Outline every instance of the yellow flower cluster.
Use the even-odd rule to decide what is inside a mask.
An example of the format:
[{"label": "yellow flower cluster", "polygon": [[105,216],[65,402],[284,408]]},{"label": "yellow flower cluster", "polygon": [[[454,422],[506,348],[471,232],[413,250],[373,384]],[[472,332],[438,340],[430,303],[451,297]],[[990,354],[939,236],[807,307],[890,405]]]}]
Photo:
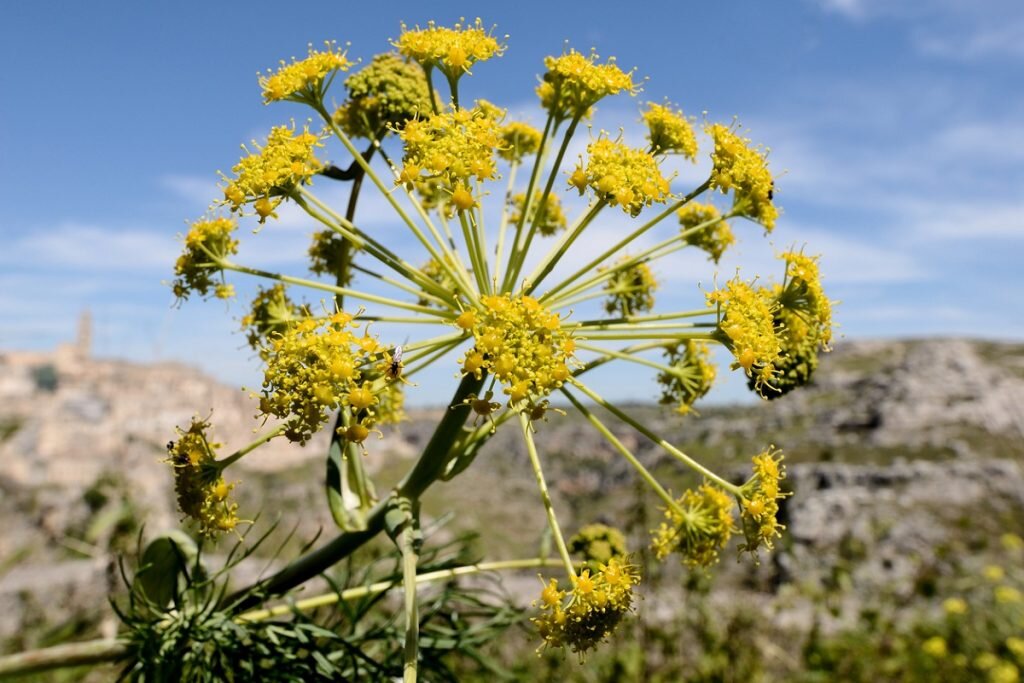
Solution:
[{"label": "yellow flower cluster", "polygon": [[568,542],[569,552],[581,554],[592,572],[597,572],[613,558],[618,558],[624,562],[627,553],[625,536],[618,529],[599,523],[583,526]]},{"label": "yellow flower cluster", "polygon": [[819,267],[819,257],[807,256],[800,252],[791,251],[781,254],[786,264],[785,284],[779,297],[780,308],[799,314],[813,328],[812,333],[823,348],[827,349],[832,341],[831,302],[825,294],[821,282]]},{"label": "yellow flower cluster", "polygon": [[[436,259],[431,258],[420,267],[420,271],[425,275],[442,286],[446,291],[455,291],[456,285],[449,273]],[[418,301],[418,305],[428,306],[434,303],[430,300],[422,297]]]},{"label": "yellow flower cluster", "polygon": [[586,117],[592,106],[604,97],[626,91],[633,95],[635,88],[632,79],[632,72],[623,72],[611,57],[604,65],[595,63],[598,57],[594,52],[588,57],[572,49],[568,54],[545,57],[546,72],[537,90],[542,105],[557,120]]},{"label": "yellow flower cluster", "polygon": [[670,508],[665,510],[666,521],[661,523],[652,540],[652,547],[658,559],[663,559],[673,552],[680,553],[682,562],[691,567],[707,567],[717,562],[719,552],[728,542],[735,530],[732,508],[734,501],[723,491],[707,482],[696,490],[687,490],[677,501],[677,509]]},{"label": "yellow flower cluster", "polygon": [[275,72],[259,76],[259,83],[263,90],[263,96],[266,103],[283,100],[306,101],[312,103],[319,103],[336,70],[345,71],[353,64],[346,58],[345,52],[337,47],[334,41],[325,42],[325,49],[317,52],[310,43],[308,56],[302,60],[294,60],[289,64],[282,60],[280,68]]},{"label": "yellow flower cluster", "polygon": [[718,289],[705,295],[709,306],[718,305],[721,310],[719,329],[725,343],[735,356],[735,362],[731,364],[732,369],[742,368],[748,377],[754,377],[758,391],[775,377],[775,365],[779,359],[781,348],[774,324],[774,315],[777,307],[770,298],[771,293],[762,288],[756,288],[736,277],[727,283],[725,289]]},{"label": "yellow flower cluster", "polygon": [[735,243],[735,237],[728,223],[723,220],[695,231],[697,227],[720,218],[720,214],[715,205],[690,202],[679,209],[677,213],[683,238],[686,243],[699,248],[709,254],[710,259],[717,264],[726,249]]},{"label": "yellow flower cluster", "polygon": [[649,131],[648,138],[651,144],[651,151],[655,154],[667,154],[672,153],[679,154],[690,160],[695,160],[698,148],[696,136],[690,121],[678,110],[673,111],[669,106],[652,103],[648,103],[648,110],[642,113],[642,118]]},{"label": "yellow flower cluster", "polygon": [[656,379],[662,387],[662,395],[659,401],[662,405],[676,405],[675,411],[681,415],[687,415],[693,410],[692,405],[710,390],[716,376],[715,366],[710,359],[710,351],[707,343],[689,340],[683,343],[669,345],[666,349],[667,361],[673,372],[660,372]]},{"label": "yellow flower cluster", "polygon": [[485,61],[504,52],[505,46],[483,28],[481,21],[478,17],[473,25],[456,23],[453,28],[438,27],[431,20],[426,29],[417,28],[410,30],[403,23],[401,35],[394,44],[400,53],[416,61],[427,71],[436,66],[449,80],[456,80],[475,63]]},{"label": "yellow flower cluster", "polygon": [[[606,283],[604,287],[607,297],[604,302],[604,309],[609,314],[617,314],[624,317],[652,310],[655,303],[654,293],[658,284],[649,265],[643,262],[638,262],[626,267],[613,267],[614,273]],[[627,254],[622,256],[620,264],[632,260]],[[600,271],[608,270],[603,267]]]},{"label": "yellow flower cluster", "polygon": [[[528,224],[536,223],[537,231],[544,236],[551,236],[567,228],[567,219],[558,196],[553,193],[549,193],[540,212],[539,218],[535,218],[537,210],[541,203],[542,192],[535,191],[529,209]],[[511,213],[509,221],[513,225],[517,225],[522,220],[523,210],[526,200],[526,193],[518,193],[511,198]]]},{"label": "yellow flower cluster", "polygon": [[534,154],[538,151],[541,140],[541,133],[535,128],[526,123],[513,121],[503,126],[500,130],[502,145],[498,152],[499,156],[508,161],[518,163],[528,155]]},{"label": "yellow flower cluster", "polygon": [[220,217],[194,221],[184,239],[184,250],[175,263],[175,279],[172,284],[172,289],[177,299],[183,300],[188,298],[189,293],[196,292],[203,296],[207,295],[211,288],[220,288],[224,284],[215,282],[211,276],[222,269],[212,259],[220,259],[237,253],[238,241],[232,237],[237,225],[233,219]]},{"label": "yellow flower cluster", "polygon": [[758,222],[770,233],[779,214],[773,203],[774,182],[767,166],[766,154],[760,147],[750,147],[750,140],[737,135],[732,128],[721,124],[708,124],[704,131],[713,139],[714,147],[712,154],[713,167],[710,179],[712,188],[718,189],[723,193],[734,190],[734,208],[746,216]]},{"label": "yellow flower cluster", "polygon": [[177,428],[178,440],[168,443],[168,463],[173,467],[177,500],[181,512],[198,523],[199,532],[205,536],[213,536],[221,532],[234,530],[239,521],[237,515],[238,504],[228,499],[235,484],[226,484],[216,463],[215,450],[221,445],[209,441],[206,432],[211,423],[194,417],[187,432]]},{"label": "yellow flower cluster", "polygon": [[507,294],[483,296],[481,309],[465,311],[457,320],[458,326],[472,332],[476,344],[461,360],[463,374],[481,376],[485,372],[493,373],[505,387],[504,393],[509,396],[509,406],[514,409],[525,404],[527,411],[539,406],[537,401],[561,386],[571,375],[567,364],[575,350],[575,341],[562,330],[559,315],[548,310],[535,299],[529,296],[515,297]]},{"label": "yellow flower cluster", "polygon": [[588,145],[588,158],[585,171],[581,162],[569,177],[569,184],[578,189],[581,195],[589,184],[599,198],[608,202],[613,206],[619,205],[626,213],[636,217],[644,207],[656,202],[664,202],[670,190],[669,181],[662,175],[656,159],[649,153],[609,139],[599,139]]},{"label": "yellow flower cluster", "polygon": [[532,619],[546,645],[557,647],[569,647],[581,656],[607,637],[616,627],[624,615],[631,610],[633,586],[639,583],[639,575],[636,569],[622,558],[613,557],[592,575],[589,569],[582,570],[571,590],[567,592],[559,589],[557,581],[553,578],[542,590],[540,599],[536,604],[541,610],[540,615]]},{"label": "yellow flower cluster", "polygon": [[256,148],[260,150],[244,157],[231,169],[236,176],[234,180],[224,179],[228,182],[223,191],[226,203],[230,204],[233,211],[241,211],[244,205],[251,202],[262,224],[268,217],[273,215],[279,200],[275,202],[270,198],[288,194],[298,185],[304,183],[322,168],[322,163],[315,157],[314,149],[323,145],[318,136],[309,132],[307,126],[297,135],[294,126],[278,126],[271,129],[265,146]]},{"label": "yellow flower cluster", "polygon": [[[786,263],[785,285],[775,285],[771,292],[772,299],[775,303],[775,324],[781,347],[780,359],[775,363],[775,373],[770,385],[762,385],[759,390],[764,398],[774,399],[808,383],[818,365],[818,355],[821,350],[828,351],[831,338],[831,303],[825,294],[821,285],[817,257],[810,257],[798,252],[787,252],[781,255]],[[754,379],[750,377],[748,384],[755,390]]]},{"label": "yellow flower cluster", "polygon": [[418,116],[429,114],[432,110],[431,93],[421,68],[407,62],[394,53],[377,54],[368,65],[344,80],[350,98],[334,113],[334,120],[349,137],[381,138],[388,128],[399,130],[410,120]]},{"label": "yellow flower cluster", "polygon": [[247,343],[263,357],[268,348],[267,343],[270,337],[284,333],[292,323],[308,315],[308,311],[292,302],[287,295],[284,284],[277,284],[269,288],[260,288],[250,307],[250,311],[241,320],[241,328],[246,333]]},{"label": "yellow flower cluster", "polygon": [[323,319],[305,318],[289,326],[281,333],[270,337],[265,351],[266,363],[260,408],[261,413],[289,421],[285,434],[289,440],[304,443],[323,426],[329,414],[343,405],[351,408],[358,421],[348,440],[361,443],[368,434],[377,398],[365,382],[366,367],[375,356],[384,357],[386,352],[376,339],[365,333],[359,338],[351,330],[359,326],[348,313],[338,312]]},{"label": "yellow flower cluster", "polygon": [[452,187],[463,186],[472,178],[482,181],[496,177],[495,151],[502,143],[499,126],[479,108],[450,111],[424,118],[409,121],[399,134],[405,146],[400,182],[411,183],[422,177],[440,177],[446,179]]},{"label": "yellow flower cluster", "polygon": [[307,253],[310,259],[310,271],[319,275],[332,275],[343,286],[347,286],[351,281],[351,274],[346,267],[345,253],[346,245],[351,249],[356,248],[340,234],[332,230],[315,231],[312,236],[312,241]]},{"label": "yellow flower cluster", "polygon": [[778,501],[788,495],[780,490],[780,481],[785,478],[785,469],[781,462],[783,458],[782,452],[770,445],[766,450],[753,457],[753,476],[742,488],[743,501],[741,513],[742,527],[747,542],[739,550],[749,552],[756,556],[759,548],[764,547],[770,551],[773,547],[773,538],[780,536],[784,526],[778,523],[777,516],[779,508]]}]

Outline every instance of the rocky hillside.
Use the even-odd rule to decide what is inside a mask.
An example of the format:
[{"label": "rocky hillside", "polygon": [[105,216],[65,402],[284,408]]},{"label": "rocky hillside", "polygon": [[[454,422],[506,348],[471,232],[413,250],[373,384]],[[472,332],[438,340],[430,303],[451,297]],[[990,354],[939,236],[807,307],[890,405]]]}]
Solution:
[{"label": "rocky hillside", "polygon": [[[723,562],[725,573],[764,598],[791,581],[833,582],[838,566],[859,585],[891,580],[910,586],[923,558],[937,556],[938,549],[1024,525],[1024,345],[962,340],[844,342],[824,360],[813,386],[778,400],[740,407],[703,409],[700,417],[680,418],[654,407],[634,406],[629,409],[692,454],[740,477],[750,456],[771,442],[785,448],[795,494],[785,505],[790,530],[783,548],[758,570],[742,570]],[[131,548],[141,523],[151,532],[176,524],[168,467],[160,462],[175,425],[186,425],[193,414],[214,411],[217,438],[231,449],[252,440],[254,404],[245,394],[179,364],[141,365],[89,358],[84,352],[65,349],[55,354],[0,353],[0,511],[6,522],[0,541],[0,650],[94,632],[100,619],[113,630],[104,600],[115,583],[113,556]],[[525,455],[515,430],[499,431],[466,474],[432,490],[424,509],[435,516],[454,507],[460,513],[452,527],[482,530],[481,550],[490,556],[507,557],[533,552],[545,523]],[[543,424],[541,437],[556,500],[569,527],[602,518],[632,527],[638,547],[658,514],[650,496],[639,496],[630,469],[586,423],[572,415]],[[239,463],[243,514],[281,510],[286,525],[299,524],[299,538],[312,538],[319,527],[334,528],[322,506],[323,442],[301,449],[277,441]],[[438,411],[424,411],[374,447],[369,465],[381,491],[387,489],[427,439]],[[622,440],[677,491],[693,479],[628,428],[614,428]],[[794,605],[785,618],[797,619],[801,610]]]}]

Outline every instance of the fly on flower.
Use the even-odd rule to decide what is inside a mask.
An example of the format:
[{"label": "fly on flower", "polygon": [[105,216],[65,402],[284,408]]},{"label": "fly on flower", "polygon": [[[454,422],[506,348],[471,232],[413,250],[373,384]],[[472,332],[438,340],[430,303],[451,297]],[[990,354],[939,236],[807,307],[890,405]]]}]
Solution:
[{"label": "fly on flower", "polygon": [[401,345],[395,346],[387,365],[385,373],[389,380],[393,380],[400,379],[404,365],[402,360],[403,356],[403,350]]}]

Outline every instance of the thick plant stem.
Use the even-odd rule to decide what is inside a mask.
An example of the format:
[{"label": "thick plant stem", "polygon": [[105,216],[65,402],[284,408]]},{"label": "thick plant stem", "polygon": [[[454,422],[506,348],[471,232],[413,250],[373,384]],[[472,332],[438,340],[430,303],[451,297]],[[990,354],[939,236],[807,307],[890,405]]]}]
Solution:
[{"label": "thick plant stem", "polygon": [[[366,516],[366,530],[342,533],[326,544],[297,559],[280,571],[257,584],[226,598],[225,603],[239,602],[238,607],[243,609],[259,602],[260,596],[279,595],[315,577],[350,555],[384,529],[385,515],[389,508],[389,501],[385,500],[375,505]],[[444,415],[418,461],[398,485],[396,495],[416,499],[443,474],[446,466],[452,455],[452,448],[471,412],[470,406],[462,402],[471,394],[478,394],[484,382],[484,375],[479,378],[469,375],[462,380],[449,404],[451,408]]]}]

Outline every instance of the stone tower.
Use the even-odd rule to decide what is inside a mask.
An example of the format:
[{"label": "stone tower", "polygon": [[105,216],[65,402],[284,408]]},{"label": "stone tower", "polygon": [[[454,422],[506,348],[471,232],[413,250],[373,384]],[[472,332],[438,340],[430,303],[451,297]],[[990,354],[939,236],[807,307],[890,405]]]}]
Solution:
[{"label": "stone tower", "polygon": [[92,333],[92,321],[90,312],[86,309],[80,315],[77,328],[77,334],[75,344],[75,354],[79,359],[85,360],[91,357]]}]

